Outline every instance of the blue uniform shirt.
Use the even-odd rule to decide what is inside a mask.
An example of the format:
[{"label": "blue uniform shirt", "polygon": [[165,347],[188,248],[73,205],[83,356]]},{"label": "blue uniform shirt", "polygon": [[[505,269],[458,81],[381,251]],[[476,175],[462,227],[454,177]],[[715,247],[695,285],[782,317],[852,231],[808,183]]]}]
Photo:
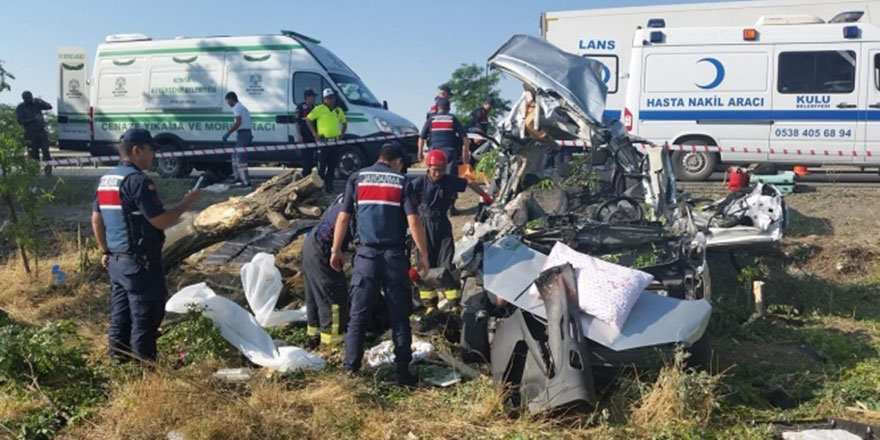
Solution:
[{"label": "blue uniform shirt", "polygon": [[[126,250],[130,252],[160,250],[164,242],[164,231],[154,227],[147,220],[162,214],[166,212],[159,198],[155,185],[150,178],[130,162],[123,161],[110,173],[102,178],[96,193],[93,205],[93,211],[99,213],[103,210],[120,210],[130,218],[130,226],[104,223],[107,229],[108,243],[112,247],[109,240],[116,228],[128,228],[126,232],[129,236],[129,244],[138,248]],[[114,175],[124,176],[118,183],[118,187],[106,184],[113,181]],[[107,182],[103,181],[108,178]]]},{"label": "blue uniform shirt", "polygon": [[[318,224],[313,228],[312,233],[316,241],[323,246],[332,246],[336,222],[339,214],[342,210],[342,196],[339,196],[329,208],[322,215]],[[345,238],[342,247],[346,248],[352,239],[352,234],[348,233]]]},{"label": "blue uniform shirt", "polygon": [[342,212],[356,215],[358,244],[372,246],[395,246],[404,244],[407,225],[406,216],[418,214],[416,201],[404,175],[395,171],[388,165],[381,162],[352,174],[347,182],[342,204]]},{"label": "blue uniform shirt", "polygon": [[455,195],[465,191],[468,184],[467,180],[449,175],[443,175],[439,181],[433,182],[427,175],[418,177],[411,182],[412,189],[414,194],[420,201],[420,206],[423,211],[441,212],[445,213],[453,204],[455,200]]},{"label": "blue uniform shirt", "polygon": [[428,141],[431,150],[439,149],[445,152],[450,163],[458,160],[461,148],[461,142],[467,135],[465,129],[454,115],[448,113],[444,114],[435,114],[428,118],[423,127],[420,136]]}]

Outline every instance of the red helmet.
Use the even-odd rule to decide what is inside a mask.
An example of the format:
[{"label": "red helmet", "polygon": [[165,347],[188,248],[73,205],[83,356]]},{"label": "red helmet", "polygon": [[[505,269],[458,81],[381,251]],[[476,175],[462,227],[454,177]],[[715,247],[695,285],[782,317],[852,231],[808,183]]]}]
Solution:
[{"label": "red helmet", "polygon": [[440,150],[432,150],[427,153],[425,161],[427,166],[447,166],[447,161],[446,154]]}]

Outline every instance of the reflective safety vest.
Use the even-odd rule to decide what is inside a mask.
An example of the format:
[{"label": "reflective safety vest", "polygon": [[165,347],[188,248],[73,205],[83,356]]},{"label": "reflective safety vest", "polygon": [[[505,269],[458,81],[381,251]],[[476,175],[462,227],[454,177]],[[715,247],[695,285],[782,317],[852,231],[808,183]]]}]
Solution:
[{"label": "reflective safety vest", "polygon": [[107,245],[111,253],[145,253],[149,247],[161,249],[164,240],[164,234],[151,226],[141,212],[137,210],[131,202],[125,203],[120,190],[123,182],[126,178],[141,171],[129,163],[122,163],[100,179],[97,192],[98,207],[106,230]]},{"label": "reflective safety vest", "polygon": [[379,163],[359,171],[357,179],[357,206],[356,211],[358,244],[362,245],[375,246],[389,246],[404,245],[405,241],[406,222],[403,201],[404,186],[406,182],[404,175],[395,171],[390,167],[384,164]]}]

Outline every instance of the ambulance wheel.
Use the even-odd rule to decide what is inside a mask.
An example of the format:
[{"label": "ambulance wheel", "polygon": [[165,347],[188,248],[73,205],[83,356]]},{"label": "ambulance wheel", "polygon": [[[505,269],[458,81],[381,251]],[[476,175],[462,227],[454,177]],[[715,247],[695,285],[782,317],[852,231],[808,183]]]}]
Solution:
[{"label": "ambulance wheel", "polygon": [[[685,181],[704,181],[713,173],[718,162],[718,155],[715,153],[688,151],[675,151],[672,155],[672,163],[674,173],[677,179]],[[690,140],[682,143],[684,145],[706,145],[706,142],[702,140]]]},{"label": "ambulance wheel", "polygon": [[350,175],[368,165],[366,155],[363,149],[360,145],[353,145],[349,148],[347,148],[340,154],[339,163],[336,172],[337,177],[345,179],[349,177]]},{"label": "ambulance wheel", "polygon": [[[175,178],[186,177],[191,173],[193,168],[186,159],[178,157],[165,157],[161,158],[157,157],[154,161],[154,169],[162,178]],[[160,147],[159,152],[166,152],[181,151],[180,147],[176,142],[170,141],[162,144],[160,140]]]}]

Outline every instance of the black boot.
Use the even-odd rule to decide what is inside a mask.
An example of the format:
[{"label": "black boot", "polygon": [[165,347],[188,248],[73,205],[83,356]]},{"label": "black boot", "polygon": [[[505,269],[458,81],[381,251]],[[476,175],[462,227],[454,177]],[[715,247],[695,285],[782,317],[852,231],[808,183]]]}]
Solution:
[{"label": "black boot", "polygon": [[416,374],[410,372],[409,366],[398,366],[397,373],[397,384],[401,386],[411,387],[415,387],[418,383],[418,378]]}]

